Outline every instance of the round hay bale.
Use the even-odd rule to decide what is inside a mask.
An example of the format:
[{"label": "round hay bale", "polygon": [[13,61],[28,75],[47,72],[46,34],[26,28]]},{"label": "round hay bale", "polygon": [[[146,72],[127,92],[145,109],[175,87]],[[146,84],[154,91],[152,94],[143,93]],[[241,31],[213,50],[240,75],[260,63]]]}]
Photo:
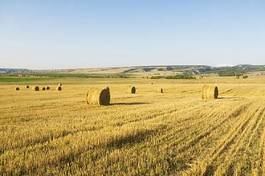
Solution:
[{"label": "round hay bale", "polygon": [[35,91],[39,91],[39,86],[34,86],[33,89]]},{"label": "round hay bale", "polygon": [[44,87],[42,87],[42,90],[45,91],[47,89]]},{"label": "round hay bale", "polygon": [[97,88],[91,88],[88,90],[86,98],[87,104],[94,105],[109,105],[110,103],[110,99],[111,99],[110,95],[110,91],[108,87],[107,87],[103,89]]},{"label": "round hay bale", "polygon": [[30,89],[29,85],[26,85],[27,90],[29,87]]},{"label": "round hay bale", "polygon": [[218,97],[219,92],[218,94],[218,88],[217,86],[205,85],[202,87],[202,99],[217,99]]},{"label": "round hay bale", "polygon": [[136,88],[134,86],[130,88],[131,95],[132,94],[136,94]]},{"label": "round hay bale", "polygon": [[46,86],[46,90],[50,90],[50,87],[48,86]]},{"label": "round hay bale", "polygon": [[18,91],[21,89],[18,87],[16,87],[15,90]]},{"label": "round hay bale", "polygon": [[55,89],[58,91],[62,91],[62,87],[60,86],[59,86]]},{"label": "round hay bale", "polygon": [[160,90],[160,93],[164,93],[164,91],[162,87]]}]

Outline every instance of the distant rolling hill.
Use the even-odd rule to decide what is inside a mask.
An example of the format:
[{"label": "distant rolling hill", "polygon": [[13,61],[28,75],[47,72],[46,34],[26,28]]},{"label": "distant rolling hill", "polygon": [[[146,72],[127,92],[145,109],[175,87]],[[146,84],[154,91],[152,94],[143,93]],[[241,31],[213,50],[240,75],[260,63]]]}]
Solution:
[{"label": "distant rolling hill", "polygon": [[162,65],[160,66],[142,66],[120,67],[93,68],[68,69],[48,70],[36,70],[22,69],[4,68],[0,68],[0,74],[36,74],[40,73],[59,74],[120,74],[124,75],[145,76],[151,76],[158,75],[165,76],[186,73],[192,75],[213,74],[217,74],[221,76],[231,76],[241,74],[265,73],[265,65],[239,65],[233,66],[213,67],[205,65]]},{"label": "distant rolling hill", "polygon": [[225,76],[229,76],[235,74],[243,74],[259,72],[264,72],[265,70],[265,65],[241,65],[233,66],[213,67],[205,65],[162,65],[160,66],[140,66],[122,67],[118,67],[96,68],[91,68],[75,69],[71,69],[55,70],[54,72],[61,73],[65,73],[88,74],[119,74],[142,75],[168,75],[184,73],[188,73],[193,75],[208,74],[216,74]]}]

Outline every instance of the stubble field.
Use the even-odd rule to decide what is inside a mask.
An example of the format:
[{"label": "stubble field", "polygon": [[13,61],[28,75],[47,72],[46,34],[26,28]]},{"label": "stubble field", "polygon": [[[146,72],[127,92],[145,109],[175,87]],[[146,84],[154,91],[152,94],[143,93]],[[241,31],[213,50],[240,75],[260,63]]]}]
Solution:
[{"label": "stubble field", "polygon": [[[55,90],[55,81],[46,80],[37,84],[50,85],[52,89],[48,91],[41,91],[37,92],[24,88],[25,83],[20,83],[20,91],[15,91],[15,84],[5,83],[0,84],[0,175],[265,175],[265,78],[250,78],[246,80],[226,79],[193,80],[181,81],[132,79],[92,79],[79,81],[74,79],[63,82],[63,91],[59,92]],[[88,106],[84,98],[89,87],[105,87],[106,85],[110,87],[111,95],[111,106]],[[207,83],[218,85],[220,98],[216,100],[202,101],[201,96],[201,86]],[[129,85],[135,85],[138,92],[134,95],[129,93]],[[164,88],[164,93],[160,93],[160,88]],[[31,86],[38,83],[30,83]]]}]

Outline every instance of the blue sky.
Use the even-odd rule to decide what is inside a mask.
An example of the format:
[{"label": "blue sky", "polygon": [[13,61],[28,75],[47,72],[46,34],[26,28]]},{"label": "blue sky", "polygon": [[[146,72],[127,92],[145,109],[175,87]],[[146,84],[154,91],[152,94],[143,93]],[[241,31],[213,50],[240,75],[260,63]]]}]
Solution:
[{"label": "blue sky", "polygon": [[0,67],[8,67],[41,69],[93,67],[144,65],[204,64],[213,66],[243,64],[265,64],[265,1],[259,0],[160,0],[66,0],[16,0],[0,0]]}]

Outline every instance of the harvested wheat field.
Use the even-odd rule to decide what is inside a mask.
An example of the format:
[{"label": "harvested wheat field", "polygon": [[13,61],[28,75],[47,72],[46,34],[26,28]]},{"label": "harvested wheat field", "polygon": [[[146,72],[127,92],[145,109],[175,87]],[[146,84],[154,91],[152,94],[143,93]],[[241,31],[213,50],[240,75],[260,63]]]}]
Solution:
[{"label": "harvested wheat field", "polygon": [[[135,79],[133,83],[139,91],[134,96],[128,90],[132,80],[118,79],[102,80],[98,79],[80,80],[62,80],[65,89],[60,92],[55,90],[35,92],[24,89],[15,92],[13,84],[1,83],[0,89],[0,175],[118,175],[254,175],[265,175],[265,78],[249,78],[244,80],[211,78],[200,80],[173,81],[165,80],[152,80],[153,86],[149,80]],[[90,86],[98,88],[109,87],[111,92],[111,104],[107,106],[95,106],[87,104],[86,95],[87,91]],[[211,99],[205,102],[202,98],[202,88],[205,84],[218,86],[218,99]],[[34,83],[30,86],[40,84],[51,84],[50,81]],[[158,90],[162,88],[167,91],[162,94]]]}]

